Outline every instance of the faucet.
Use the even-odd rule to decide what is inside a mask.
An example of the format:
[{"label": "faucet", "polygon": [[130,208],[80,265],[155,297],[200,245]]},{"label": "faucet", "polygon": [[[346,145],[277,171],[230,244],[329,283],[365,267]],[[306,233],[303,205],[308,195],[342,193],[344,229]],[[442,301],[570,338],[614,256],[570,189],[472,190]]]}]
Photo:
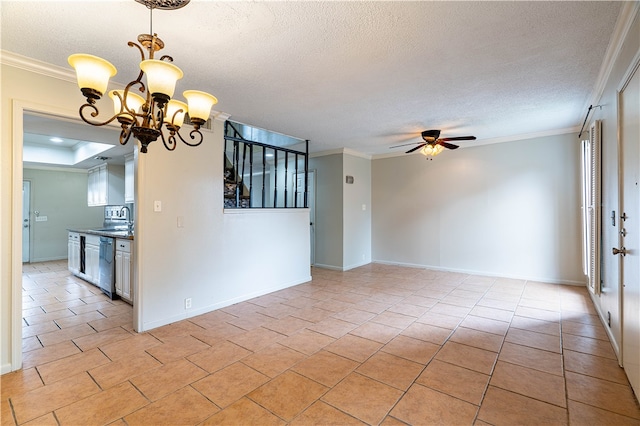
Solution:
[{"label": "faucet", "polygon": [[130,233],[134,232],[133,231],[134,224],[131,218],[131,212],[129,208],[130,207],[124,206],[120,209],[120,213],[123,214],[126,209],[126,214],[128,231]]}]

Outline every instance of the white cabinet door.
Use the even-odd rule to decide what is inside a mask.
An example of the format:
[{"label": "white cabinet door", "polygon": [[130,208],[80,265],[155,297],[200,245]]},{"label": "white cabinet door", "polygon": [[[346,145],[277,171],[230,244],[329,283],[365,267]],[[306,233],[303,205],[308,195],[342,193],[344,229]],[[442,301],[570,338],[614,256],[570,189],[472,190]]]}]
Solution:
[{"label": "white cabinet door", "polygon": [[133,297],[131,278],[132,265],[131,258],[131,241],[127,240],[117,239],[116,244],[115,266],[116,274],[115,278],[116,284],[116,293],[122,298],[131,302],[133,302]]},{"label": "white cabinet door", "polygon": [[122,255],[122,297],[128,300],[132,301],[131,282],[131,253],[124,252]]},{"label": "white cabinet door", "polygon": [[71,273],[76,274],[79,272],[80,266],[80,250],[79,233],[69,233],[68,248],[68,269]]},{"label": "white cabinet door", "polygon": [[115,284],[116,294],[122,297],[123,295],[122,289],[123,271],[123,252],[116,250],[115,259]]},{"label": "white cabinet door", "polygon": [[97,284],[99,281],[99,245],[86,244],[85,249],[85,273],[91,283]]}]

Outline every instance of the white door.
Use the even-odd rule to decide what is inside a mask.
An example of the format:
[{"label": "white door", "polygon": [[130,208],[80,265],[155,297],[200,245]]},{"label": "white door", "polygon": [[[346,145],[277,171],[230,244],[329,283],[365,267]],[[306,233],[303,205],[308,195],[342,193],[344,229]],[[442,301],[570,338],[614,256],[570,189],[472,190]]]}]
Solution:
[{"label": "white door", "polygon": [[[308,171],[307,204],[310,216],[310,264],[314,266],[315,260],[315,171]],[[304,206],[304,185],[305,173],[298,173],[296,176],[297,184],[296,188],[303,188],[296,191],[297,206]]]},{"label": "white door", "polygon": [[23,207],[22,234],[22,262],[26,263],[30,261],[30,181],[23,181]]},{"label": "white door", "polygon": [[620,146],[621,187],[620,206],[620,248],[622,296],[622,360],[623,366],[636,395],[640,395],[640,72],[636,69],[626,81],[619,92],[618,102],[619,106]]}]

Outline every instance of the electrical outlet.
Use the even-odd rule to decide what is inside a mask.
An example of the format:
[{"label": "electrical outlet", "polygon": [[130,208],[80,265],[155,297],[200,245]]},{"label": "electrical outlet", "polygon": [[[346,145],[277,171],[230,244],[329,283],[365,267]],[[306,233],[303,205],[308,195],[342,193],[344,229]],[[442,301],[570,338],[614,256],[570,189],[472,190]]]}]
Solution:
[{"label": "electrical outlet", "polygon": [[184,302],[185,304],[185,309],[190,309],[192,306],[192,299],[190,298],[186,298]]}]

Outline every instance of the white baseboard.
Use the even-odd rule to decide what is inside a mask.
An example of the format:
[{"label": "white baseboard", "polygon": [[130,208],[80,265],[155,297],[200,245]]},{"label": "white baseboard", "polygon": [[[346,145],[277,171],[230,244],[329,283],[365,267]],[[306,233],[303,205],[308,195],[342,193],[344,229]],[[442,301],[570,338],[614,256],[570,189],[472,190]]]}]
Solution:
[{"label": "white baseboard", "polygon": [[1,375],[8,373],[12,371],[11,367],[11,363],[4,363],[0,368],[0,374],[3,374]]}]

